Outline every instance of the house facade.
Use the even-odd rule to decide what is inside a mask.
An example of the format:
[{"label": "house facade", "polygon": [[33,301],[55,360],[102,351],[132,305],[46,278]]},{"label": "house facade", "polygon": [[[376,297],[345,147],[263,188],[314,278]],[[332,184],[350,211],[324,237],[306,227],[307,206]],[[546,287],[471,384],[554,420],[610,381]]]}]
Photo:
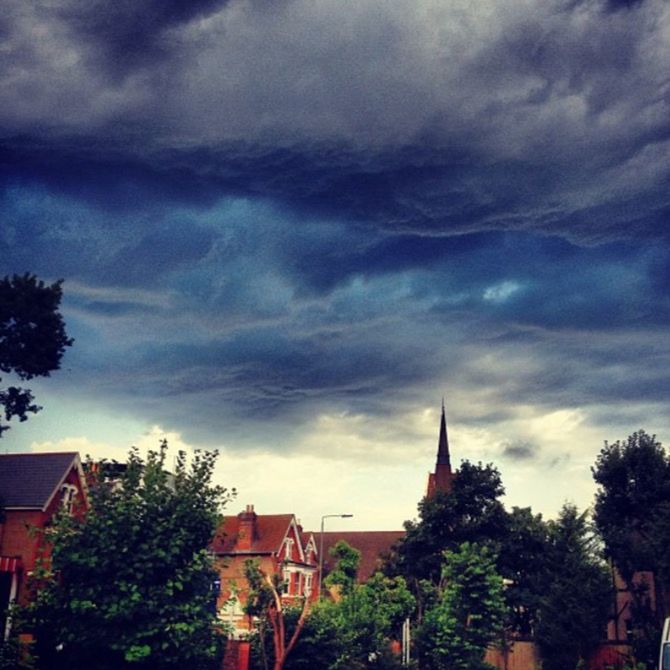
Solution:
[{"label": "house facade", "polygon": [[[86,482],[79,455],[75,452],[58,453],[38,453],[0,454],[0,505],[2,509],[0,520],[0,612],[4,613],[11,603],[25,604],[28,597],[28,579],[39,558],[47,555],[48,550],[39,531],[45,528],[57,512],[63,509],[74,514],[82,514],[88,505]],[[2,634],[7,635],[9,631],[9,623],[2,614]]]},{"label": "house facade", "polygon": [[317,547],[313,534],[304,532],[293,514],[258,515],[252,505],[248,505],[244,511],[235,516],[225,517],[216,535],[212,547],[220,577],[221,585],[217,606],[222,618],[233,625],[236,637],[245,636],[252,628],[252,620],[243,612],[248,598],[249,588],[245,575],[245,563],[252,559],[267,576],[280,575],[285,585],[282,601],[288,605],[301,602],[306,597],[316,601],[318,562]]}]

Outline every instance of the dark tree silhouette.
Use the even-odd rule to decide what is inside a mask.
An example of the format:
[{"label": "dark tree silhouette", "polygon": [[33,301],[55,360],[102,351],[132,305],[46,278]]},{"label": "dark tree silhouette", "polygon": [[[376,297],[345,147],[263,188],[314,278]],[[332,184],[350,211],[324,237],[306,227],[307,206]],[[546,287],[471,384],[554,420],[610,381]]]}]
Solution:
[{"label": "dark tree silhouette", "polygon": [[[59,309],[62,293],[62,279],[48,286],[34,275],[28,274],[7,276],[0,280],[0,372],[13,375],[23,382],[40,376],[48,377],[52,371],[59,369],[62,356],[73,340],[66,335],[65,324]],[[30,413],[37,413],[41,408],[34,403],[34,397],[31,390],[11,385],[0,390],[0,408],[7,423],[15,417],[24,422]],[[0,421],[0,437],[10,427]]]}]

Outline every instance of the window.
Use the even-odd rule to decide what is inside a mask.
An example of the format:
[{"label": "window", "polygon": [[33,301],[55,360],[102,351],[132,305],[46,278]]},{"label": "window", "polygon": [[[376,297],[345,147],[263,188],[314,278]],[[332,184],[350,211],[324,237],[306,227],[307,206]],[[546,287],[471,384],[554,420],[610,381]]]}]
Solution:
[{"label": "window", "polygon": [[75,499],[77,492],[77,487],[71,484],[64,484],[61,490],[61,500],[62,506],[68,514],[72,514]]},{"label": "window", "polygon": [[313,574],[309,573],[305,575],[305,595],[308,596],[311,594],[312,588]]},{"label": "window", "polygon": [[294,540],[288,537],[285,541],[285,559],[287,560],[291,560],[293,551]]}]

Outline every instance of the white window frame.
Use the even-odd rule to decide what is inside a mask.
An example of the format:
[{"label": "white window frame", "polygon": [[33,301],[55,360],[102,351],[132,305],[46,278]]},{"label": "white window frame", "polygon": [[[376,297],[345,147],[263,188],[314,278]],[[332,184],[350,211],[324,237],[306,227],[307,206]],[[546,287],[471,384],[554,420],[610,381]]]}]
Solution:
[{"label": "white window frame", "polygon": [[61,503],[63,508],[68,514],[72,514],[75,500],[78,491],[77,487],[71,484],[64,484],[61,488]]}]

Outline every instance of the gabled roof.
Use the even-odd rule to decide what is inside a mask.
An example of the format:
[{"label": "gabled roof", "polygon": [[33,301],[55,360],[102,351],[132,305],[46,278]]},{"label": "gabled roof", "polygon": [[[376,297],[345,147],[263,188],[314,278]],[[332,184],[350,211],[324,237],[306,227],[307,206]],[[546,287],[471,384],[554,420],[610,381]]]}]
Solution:
[{"label": "gabled roof", "polygon": [[[329,551],[338,541],[343,540],[351,546],[361,552],[361,559],[358,572],[358,582],[364,582],[380,568],[382,558],[389,553],[393,545],[405,535],[405,531],[400,530],[396,531],[379,531],[323,532],[323,556],[324,576],[334,567],[333,558],[329,556]],[[314,536],[318,547],[320,544],[320,533],[316,532]]]},{"label": "gabled roof", "polygon": [[78,452],[62,452],[60,453],[42,453],[0,454],[0,502],[6,508],[38,509],[44,511],[74,465],[81,470]]},{"label": "gabled roof", "polygon": [[[318,551],[318,547],[315,535],[311,532],[307,532],[301,530],[300,535],[301,542],[304,550],[307,551],[308,546],[311,544],[315,555]],[[325,538],[325,532],[324,535]]]},{"label": "gabled roof", "polygon": [[250,549],[243,552],[236,552],[235,547],[239,530],[239,520],[238,516],[224,517],[223,525],[220,525],[212,546],[213,551],[217,554],[243,553],[248,554],[267,554],[278,553],[281,549],[284,540],[295,517],[291,514],[278,514],[276,515],[256,515],[255,524],[255,533]]}]

